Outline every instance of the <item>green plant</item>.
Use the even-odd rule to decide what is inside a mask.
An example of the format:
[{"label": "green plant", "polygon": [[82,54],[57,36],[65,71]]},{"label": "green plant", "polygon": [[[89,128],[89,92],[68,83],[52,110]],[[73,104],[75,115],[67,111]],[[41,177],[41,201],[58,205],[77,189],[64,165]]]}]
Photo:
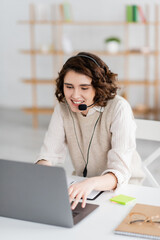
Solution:
[{"label": "green plant", "polygon": [[120,38],[116,37],[110,37],[105,39],[105,43],[111,42],[112,41],[116,41],[117,43],[121,43],[121,42]]}]

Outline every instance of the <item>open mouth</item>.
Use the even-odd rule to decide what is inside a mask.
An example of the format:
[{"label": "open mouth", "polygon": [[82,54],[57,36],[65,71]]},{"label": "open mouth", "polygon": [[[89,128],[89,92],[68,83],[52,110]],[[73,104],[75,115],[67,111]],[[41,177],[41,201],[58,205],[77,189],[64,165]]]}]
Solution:
[{"label": "open mouth", "polygon": [[81,104],[85,102],[83,101],[77,101],[71,100],[71,101],[75,106],[79,106]]}]

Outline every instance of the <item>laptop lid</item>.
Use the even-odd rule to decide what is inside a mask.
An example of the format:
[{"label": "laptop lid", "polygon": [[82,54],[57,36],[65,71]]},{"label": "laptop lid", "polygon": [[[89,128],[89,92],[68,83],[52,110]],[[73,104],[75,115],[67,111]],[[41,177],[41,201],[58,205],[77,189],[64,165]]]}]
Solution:
[{"label": "laptop lid", "polygon": [[[87,204],[86,209],[82,209],[82,214],[78,215],[73,219],[69,201],[67,184],[65,172],[63,168],[59,167],[51,167],[22,162],[11,161],[7,160],[0,160],[0,216],[7,217],[24,220],[41,223],[54,225],[66,227],[73,227],[74,223],[78,222],[86,216],[97,207],[99,205]],[[77,210],[81,206],[78,206]]]}]

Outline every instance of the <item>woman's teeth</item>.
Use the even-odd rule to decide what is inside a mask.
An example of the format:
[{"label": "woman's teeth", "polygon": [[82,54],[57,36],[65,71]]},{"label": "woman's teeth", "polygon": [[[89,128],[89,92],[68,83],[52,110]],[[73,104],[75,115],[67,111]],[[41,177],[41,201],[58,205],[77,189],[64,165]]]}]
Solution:
[{"label": "woman's teeth", "polygon": [[73,101],[74,104],[81,104],[82,102]]}]

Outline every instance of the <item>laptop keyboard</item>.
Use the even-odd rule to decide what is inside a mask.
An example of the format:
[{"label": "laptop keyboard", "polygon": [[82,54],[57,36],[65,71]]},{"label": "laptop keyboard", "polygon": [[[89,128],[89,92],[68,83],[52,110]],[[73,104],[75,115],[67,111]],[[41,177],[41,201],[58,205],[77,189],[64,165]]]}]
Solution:
[{"label": "laptop keyboard", "polygon": [[72,214],[73,218],[77,216],[80,212],[78,211],[72,210]]}]

